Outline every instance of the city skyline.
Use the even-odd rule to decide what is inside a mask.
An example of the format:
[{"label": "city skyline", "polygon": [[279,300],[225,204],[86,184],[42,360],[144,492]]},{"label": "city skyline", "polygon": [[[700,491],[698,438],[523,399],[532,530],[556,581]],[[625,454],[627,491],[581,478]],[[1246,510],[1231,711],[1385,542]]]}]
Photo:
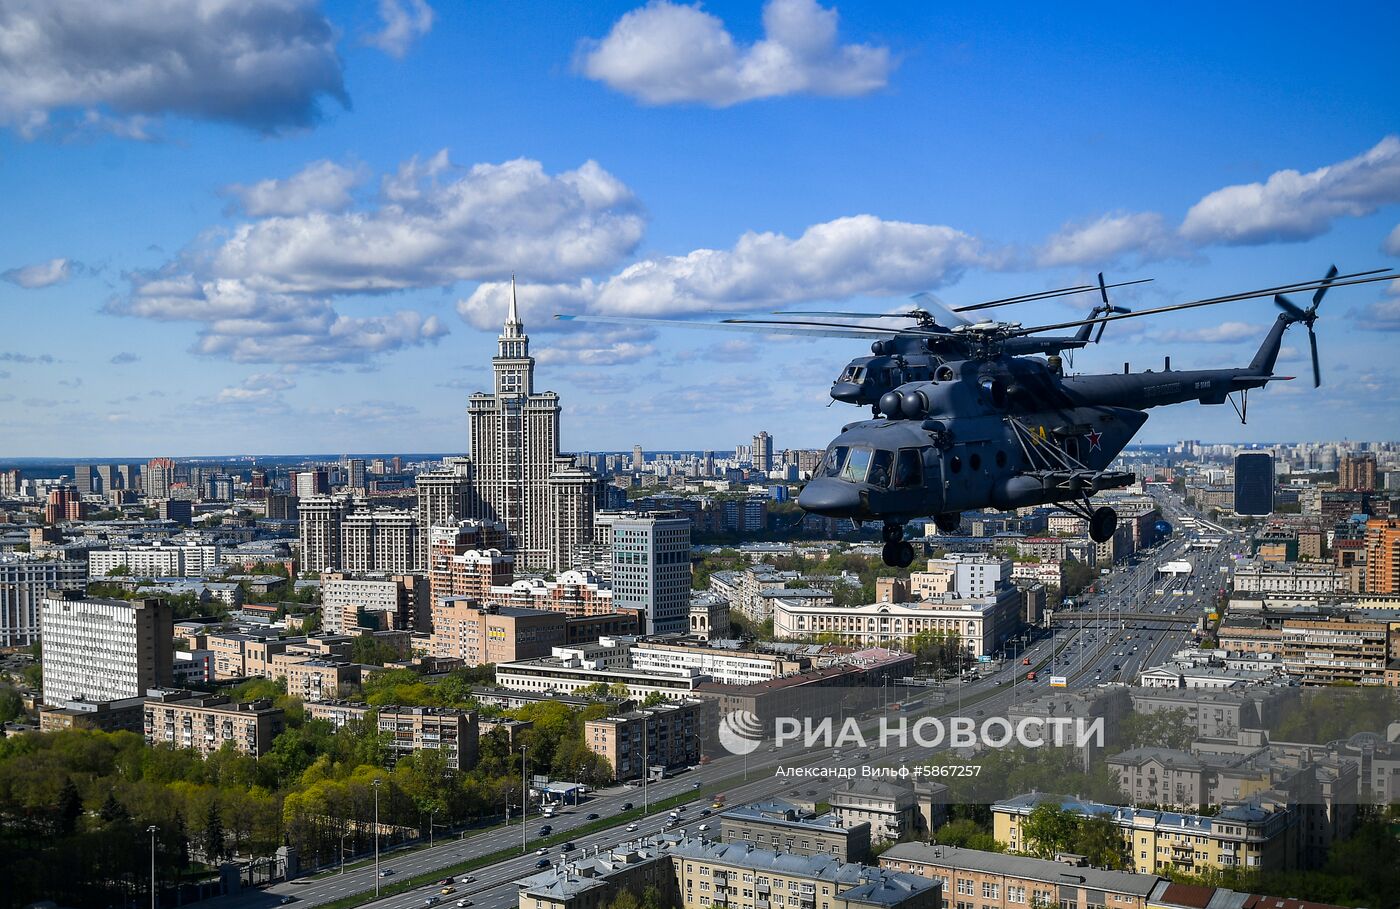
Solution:
[{"label": "city skyline", "polygon": [[[214,54],[186,77],[155,71],[139,89],[125,82],[140,62],[119,52],[99,64],[68,52],[75,23],[16,7],[5,21],[39,37],[14,53],[12,90],[0,107],[0,164],[11,179],[0,295],[15,328],[0,349],[0,402],[13,428],[6,454],[111,457],[168,450],[189,454],[466,448],[465,397],[490,385],[490,357],[511,274],[519,275],[522,318],[536,334],[542,385],[568,401],[562,450],[703,449],[766,429],[784,446],[820,447],[859,410],[827,406],[826,387],[860,344],[633,329],[560,329],[555,311],[682,317],[826,304],[886,309],[927,288],[955,304],[1081,281],[1102,268],[1113,278],[1155,277],[1115,299],[1139,307],[1319,276],[1334,261],[1347,270],[1387,266],[1400,254],[1400,138],[1396,138],[1397,65],[1382,46],[1396,10],[1336,11],[1309,68],[1278,67],[1274,50],[1311,37],[1306,9],[1287,6],[1263,23],[1246,10],[1210,11],[1218,27],[1200,30],[1176,11],[1139,10],[1108,31],[1088,13],[871,8],[782,0],[762,6],[616,3],[556,14],[545,3],[436,9],[382,19],[379,4],[303,2],[279,31],[190,13],[168,23],[169,56],[189,60],[210,34],[231,30],[269,58],[268,78],[238,80],[236,59]],[[1227,407],[1154,413],[1138,440],[1400,437],[1386,394],[1399,377],[1386,351],[1400,323],[1394,285],[1338,290],[1321,311],[1322,390],[1298,381],[1260,395],[1244,428]],[[1274,310],[1263,300],[1110,327],[1103,345],[1080,353],[1075,370],[1114,372],[1125,362],[1207,367],[1246,362]],[[104,11],[109,34],[142,34],[155,11],[138,2]],[[1031,305],[1007,318],[1034,321],[1083,314],[1085,301]],[[1305,374],[1297,336],[1288,338],[1282,366]],[[633,38],[663,49],[655,58],[628,58]],[[711,38],[720,58],[700,60],[688,50]],[[85,451],[69,450],[80,425]]]}]

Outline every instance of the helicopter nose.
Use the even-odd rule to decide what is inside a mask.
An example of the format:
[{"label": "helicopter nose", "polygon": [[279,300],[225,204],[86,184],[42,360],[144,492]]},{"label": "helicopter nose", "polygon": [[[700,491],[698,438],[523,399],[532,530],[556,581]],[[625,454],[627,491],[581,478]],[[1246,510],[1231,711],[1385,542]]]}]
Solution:
[{"label": "helicopter nose", "polygon": [[808,483],[798,497],[798,504],[805,511],[829,517],[852,517],[858,515],[864,509],[859,490],[855,485],[832,478],[818,478]]},{"label": "helicopter nose", "polygon": [[860,403],[863,392],[862,385],[851,382],[838,382],[833,384],[829,394],[832,399],[846,403]]}]

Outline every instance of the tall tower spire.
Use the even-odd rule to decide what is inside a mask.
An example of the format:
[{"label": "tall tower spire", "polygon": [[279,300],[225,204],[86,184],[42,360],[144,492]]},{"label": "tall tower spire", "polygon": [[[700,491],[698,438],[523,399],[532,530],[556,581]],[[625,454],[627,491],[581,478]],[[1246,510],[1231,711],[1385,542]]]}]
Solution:
[{"label": "tall tower spire", "polygon": [[523,326],[519,317],[516,293],[515,275],[512,274],[511,279],[509,303],[507,316],[504,327],[503,337],[511,338],[520,337],[523,333]]}]

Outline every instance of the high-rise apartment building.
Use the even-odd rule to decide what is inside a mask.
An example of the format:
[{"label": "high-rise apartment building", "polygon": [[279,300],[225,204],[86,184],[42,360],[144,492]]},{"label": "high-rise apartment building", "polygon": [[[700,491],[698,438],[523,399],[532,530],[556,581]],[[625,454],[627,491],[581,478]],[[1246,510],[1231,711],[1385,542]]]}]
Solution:
[{"label": "high-rise apartment building", "polygon": [[611,573],[615,607],[645,609],[647,634],[683,633],[687,630],[691,574],[690,565],[690,520],[676,512],[653,512],[619,515],[612,518],[612,544]]},{"label": "high-rise apartment building", "polygon": [[85,563],[78,560],[33,558],[23,555],[0,555],[0,648],[30,645],[41,638],[41,604],[45,594],[52,590],[82,590],[85,584],[87,572]]},{"label": "high-rise apartment building", "polygon": [[1273,455],[1269,452],[1241,452],[1235,456],[1234,477],[1234,511],[1241,515],[1269,515],[1273,510],[1275,478]]},{"label": "high-rise apartment building", "polygon": [[341,527],[346,511],[346,501],[324,496],[314,496],[300,499],[298,503],[298,514],[301,550],[301,566],[303,570],[316,571],[340,568],[342,563],[341,538]]},{"label": "high-rise apartment building", "polygon": [[415,513],[397,509],[369,509],[347,513],[341,523],[341,563],[338,567],[348,571],[374,571],[405,572],[419,569],[419,529]]},{"label": "high-rise apartment building", "polygon": [[298,509],[302,562],[303,569],[315,571],[329,570],[399,572],[421,570],[418,519],[414,512],[398,509],[356,509],[353,501],[341,496],[315,496],[298,501]]},{"label": "high-rise apartment building", "polygon": [[366,483],[366,463],[364,459],[354,458],[347,458],[344,463],[346,474],[346,486],[352,490],[363,491],[367,488]]},{"label": "high-rise apartment building", "polygon": [[496,583],[510,583],[513,561],[507,556],[501,556],[504,573],[500,582],[494,579],[498,576],[492,572],[483,589],[479,586],[468,589],[459,586],[457,574],[464,569],[458,557],[470,552],[487,553],[493,550],[499,555],[506,544],[507,535],[503,524],[468,521],[459,521],[452,524],[433,526],[427,534],[430,540],[427,568],[431,602],[448,595],[475,596],[484,602],[490,586]]},{"label": "high-rise apartment building", "polygon": [[1364,543],[1365,559],[1364,569],[1365,591],[1369,593],[1389,594],[1400,593],[1400,518],[1390,517],[1367,520]]},{"label": "high-rise apartment building", "polygon": [[[471,461],[466,458],[447,458],[442,469],[419,473],[415,479],[420,537],[419,541],[424,566],[428,564],[432,528],[455,526],[460,522],[478,517],[482,512],[471,481]],[[499,546],[507,545],[503,539]]]},{"label": "high-rise apartment building", "polygon": [[1359,455],[1346,455],[1342,457],[1339,466],[1338,487],[1345,490],[1373,490],[1377,488],[1377,462],[1375,454],[1363,454]]},{"label": "high-rise apartment building", "polygon": [[170,497],[170,493],[175,481],[175,462],[169,458],[160,457],[149,460],[142,472],[143,493],[146,498],[155,499],[166,499]]},{"label": "high-rise apartment building", "polygon": [[639,469],[644,465],[645,461],[643,449],[640,444],[634,444],[632,452],[631,466],[633,470]]},{"label": "high-rise apartment building", "polygon": [[173,621],[171,607],[162,599],[121,600],[86,597],[80,590],[58,590],[45,595],[41,607],[43,691],[44,703],[60,706],[72,700],[107,701],[144,695],[148,689],[171,685],[173,661]]},{"label": "high-rise apartment building", "polygon": [[83,507],[78,490],[75,486],[65,485],[53,488],[49,490],[45,507],[45,523],[54,524],[67,521],[77,521],[83,518]]},{"label": "high-rise apartment building", "polygon": [[468,401],[471,442],[472,483],[481,501],[481,512],[464,516],[502,522],[507,526],[517,563],[529,569],[566,568],[555,564],[556,554],[553,549],[550,479],[555,473],[572,468],[572,459],[559,456],[560,403],[556,393],[534,391],[534,360],[529,354],[529,340],[519,316],[513,280],[506,321],[493,359],[494,393],[476,393]]},{"label": "high-rise apartment building", "polygon": [[80,464],[74,466],[74,485],[80,495],[84,495],[91,494],[96,491],[93,485],[94,473],[92,465],[84,465]]},{"label": "high-rise apartment building", "polygon": [[772,437],[768,432],[762,431],[753,437],[752,462],[754,468],[766,473],[773,468],[773,458]]},{"label": "high-rise apartment building", "polygon": [[314,469],[307,471],[302,471],[295,474],[295,482],[294,493],[300,498],[308,498],[314,496],[327,494],[329,490],[329,483],[326,471],[322,469]]},{"label": "high-rise apartment building", "polygon": [[549,500],[550,565],[557,571],[564,571],[575,567],[576,556],[591,545],[598,484],[598,477],[591,471],[575,467],[567,467],[552,474],[548,480]]}]

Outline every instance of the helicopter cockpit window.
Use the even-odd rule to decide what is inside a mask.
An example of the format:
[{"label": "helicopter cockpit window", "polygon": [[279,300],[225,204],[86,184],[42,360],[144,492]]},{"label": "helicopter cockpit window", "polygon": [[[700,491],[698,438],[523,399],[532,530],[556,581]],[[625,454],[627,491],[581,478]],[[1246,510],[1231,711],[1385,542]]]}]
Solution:
[{"label": "helicopter cockpit window", "polygon": [[878,487],[888,487],[890,482],[892,465],[894,460],[893,453],[887,450],[876,450],[872,459],[867,482]]},{"label": "helicopter cockpit window", "polygon": [[827,451],[824,459],[822,472],[824,476],[833,477],[838,476],[849,450],[848,446],[834,446]]},{"label": "helicopter cockpit window", "polygon": [[841,479],[857,483],[864,482],[873,452],[871,449],[862,447],[851,448],[849,455],[846,459],[841,474]]},{"label": "helicopter cockpit window", "polygon": [[895,465],[894,484],[895,488],[909,488],[922,486],[922,470],[921,455],[919,449],[900,449]]},{"label": "helicopter cockpit window", "polygon": [[866,368],[858,366],[848,366],[841,376],[839,381],[845,382],[858,383],[863,380]]}]

